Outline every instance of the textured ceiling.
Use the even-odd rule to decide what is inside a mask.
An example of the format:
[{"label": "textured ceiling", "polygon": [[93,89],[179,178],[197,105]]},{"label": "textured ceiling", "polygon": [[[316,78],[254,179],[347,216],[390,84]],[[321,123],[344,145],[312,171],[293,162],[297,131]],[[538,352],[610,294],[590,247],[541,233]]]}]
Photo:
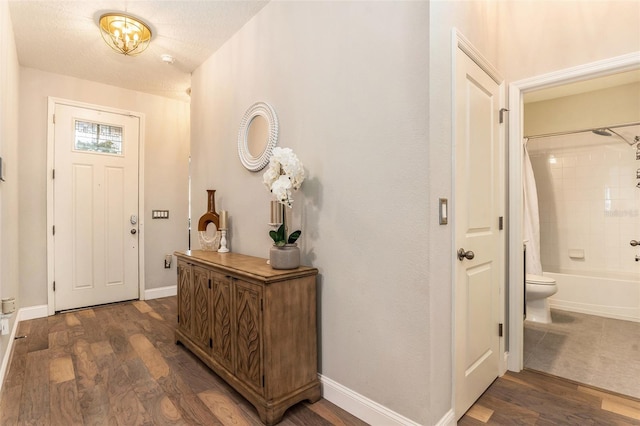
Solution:
[{"label": "textured ceiling", "polygon": [[[36,1],[32,0],[8,0],[20,65],[162,96],[189,101],[187,91],[190,87],[190,74],[221,46],[263,7],[267,4],[267,0],[254,1],[188,0],[177,1],[163,0],[150,1],[132,0],[125,1],[59,0]],[[106,45],[101,36],[97,24],[99,16],[108,11],[122,11],[141,18],[151,26],[153,37],[147,50],[137,56],[130,57],[119,54]],[[175,58],[174,64],[166,64],[161,59],[161,54],[169,54]]]}]

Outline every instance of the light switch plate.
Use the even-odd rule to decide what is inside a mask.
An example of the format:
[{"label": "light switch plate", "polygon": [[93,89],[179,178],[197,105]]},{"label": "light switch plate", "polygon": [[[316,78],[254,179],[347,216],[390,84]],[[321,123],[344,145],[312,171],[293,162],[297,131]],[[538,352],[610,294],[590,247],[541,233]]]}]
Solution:
[{"label": "light switch plate", "polygon": [[448,224],[448,199],[444,198],[440,198],[439,201],[439,223],[440,225],[444,225]]}]

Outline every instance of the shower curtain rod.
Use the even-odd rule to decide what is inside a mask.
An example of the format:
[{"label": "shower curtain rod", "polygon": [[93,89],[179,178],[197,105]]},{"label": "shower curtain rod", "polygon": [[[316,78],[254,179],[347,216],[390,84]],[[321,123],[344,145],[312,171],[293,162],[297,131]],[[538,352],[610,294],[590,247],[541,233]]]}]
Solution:
[{"label": "shower curtain rod", "polygon": [[[635,122],[633,123],[629,123],[620,125],[612,126],[604,126],[600,127],[581,130],[568,131],[551,133],[536,135],[532,135],[528,136],[526,135],[523,137],[530,139],[534,139],[546,137],[559,136],[573,134],[588,132],[599,129],[615,129],[623,127],[627,127],[631,126],[640,125],[640,122]],[[620,136],[626,142],[631,145],[634,144],[627,142],[624,138]]]}]

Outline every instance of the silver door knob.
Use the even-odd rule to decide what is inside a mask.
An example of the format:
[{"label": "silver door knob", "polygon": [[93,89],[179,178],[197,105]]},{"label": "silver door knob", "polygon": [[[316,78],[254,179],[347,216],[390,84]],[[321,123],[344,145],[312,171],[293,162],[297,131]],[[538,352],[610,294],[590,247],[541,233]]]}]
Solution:
[{"label": "silver door knob", "polygon": [[638,240],[631,240],[630,243],[630,245],[634,247],[640,245],[640,242],[636,241]]},{"label": "silver door knob", "polygon": [[132,235],[134,235],[138,232],[137,231],[136,229],[131,229],[131,231],[130,231]]},{"label": "silver door knob", "polygon": [[465,251],[464,248],[460,248],[457,253],[457,256],[458,260],[463,261],[465,258],[469,260],[472,260],[474,257],[475,256],[473,251]]}]

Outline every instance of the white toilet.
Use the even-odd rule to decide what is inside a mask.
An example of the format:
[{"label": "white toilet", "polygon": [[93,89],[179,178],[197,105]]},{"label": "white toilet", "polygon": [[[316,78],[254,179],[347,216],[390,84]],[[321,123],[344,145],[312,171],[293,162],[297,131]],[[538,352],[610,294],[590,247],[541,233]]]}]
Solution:
[{"label": "white toilet", "polygon": [[548,324],[552,322],[548,298],[558,292],[557,284],[555,280],[547,277],[536,275],[526,274],[526,320],[536,322]]}]

